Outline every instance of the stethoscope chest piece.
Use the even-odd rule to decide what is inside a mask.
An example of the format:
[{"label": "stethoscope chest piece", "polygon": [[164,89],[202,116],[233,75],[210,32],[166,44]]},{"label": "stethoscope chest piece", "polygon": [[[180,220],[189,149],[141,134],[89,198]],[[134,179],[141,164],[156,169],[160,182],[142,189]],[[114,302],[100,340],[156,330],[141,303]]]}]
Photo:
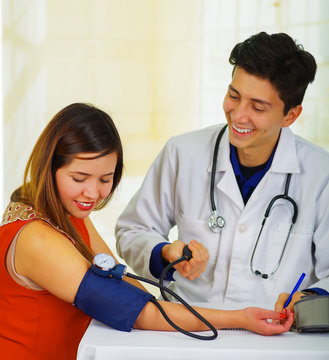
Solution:
[{"label": "stethoscope chest piece", "polygon": [[208,221],[208,225],[210,230],[215,233],[220,232],[223,227],[224,227],[225,223],[225,221],[223,217],[218,215],[216,211],[216,210],[211,213],[211,214]]}]

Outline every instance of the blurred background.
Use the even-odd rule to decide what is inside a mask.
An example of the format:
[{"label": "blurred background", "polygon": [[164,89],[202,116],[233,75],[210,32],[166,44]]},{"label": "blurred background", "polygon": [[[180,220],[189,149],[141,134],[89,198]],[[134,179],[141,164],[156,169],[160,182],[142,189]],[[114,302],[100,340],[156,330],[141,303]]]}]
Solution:
[{"label": "blurred background", "polygon": [[3,213],[13,190],[21,184],[25,165],[34,144],[42,130],[54,114],[72,102],[88,102],[111,114],[122,137],[125,159],[125,171],[122,183],[108,207],[91,215],[97,228],[111,248],[115,250],[114,228],[117,217],[140,184],[149,166],[168,138],[173,135],[225,121],[222,109],[222,102],[231,77],[232,68],[228,63],[229,54],[235,44],[260,31],[288,33],[314,55],[318,64],[317,80],[309,87],[303,104],[304,110],[293,129],[296,133],[329,150],[329,1],[323,0],[118,0],[2,0],[1,92],[0,121],[0,206]]}]

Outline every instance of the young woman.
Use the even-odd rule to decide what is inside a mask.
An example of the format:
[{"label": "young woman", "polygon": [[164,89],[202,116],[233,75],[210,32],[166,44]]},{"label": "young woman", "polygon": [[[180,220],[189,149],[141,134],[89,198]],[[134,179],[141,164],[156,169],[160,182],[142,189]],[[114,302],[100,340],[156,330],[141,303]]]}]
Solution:
[{"label": "young woman", "polygon": [[[99,276],[90,270],[94,255],[100,253],[113,254],[97,232],[89,217],[91,211],[103,208],[110,199],[121,179],[123,166],[122,146],[118,132],[110,117],[101,110],[86,104],[77,103],[68,106],[55,115],[38,139],[26,167],[23,185],[12,194],[10,203],[6,209],[0,229],[0,358],[13,359],[75,359],[79,342],[85,331],[92,316],[117,329],[128,331],[132,328],[162,330],[174,330],[163,318],[158,308],[150,301],[151,297],[136,280],[123,281],[108,277]],[[278,334],[289,330],[293,320],[292,312],[288,312],[286,321],[280,322],[280,312],[252,308],[236,311],[226,311],[198,308],[199,312],[217,328],[242,327],[265,335]],[[178,325],[189,331],[207,330],[206,326],[180,304],[161,302],[165,310]],[[267,319],[278,320],[271,324]]]}]

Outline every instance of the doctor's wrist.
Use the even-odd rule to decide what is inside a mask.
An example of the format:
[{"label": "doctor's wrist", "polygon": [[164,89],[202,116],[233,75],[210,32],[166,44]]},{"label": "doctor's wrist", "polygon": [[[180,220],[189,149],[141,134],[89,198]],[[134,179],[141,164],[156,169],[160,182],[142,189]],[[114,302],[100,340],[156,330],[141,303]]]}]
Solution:
[{"label": "doctor's wrist", "polygon": [[163,246],[161,250],[161,256],[163,263],[167,263],[171,262],[169,260],[169,255],[171,244],[167,244]]},{"label": "doctor's wrist", "polygon": [[311,290],[300,290],[302,291],[298,291],[304,295],[302,296],[317,295],[317,293]]}]

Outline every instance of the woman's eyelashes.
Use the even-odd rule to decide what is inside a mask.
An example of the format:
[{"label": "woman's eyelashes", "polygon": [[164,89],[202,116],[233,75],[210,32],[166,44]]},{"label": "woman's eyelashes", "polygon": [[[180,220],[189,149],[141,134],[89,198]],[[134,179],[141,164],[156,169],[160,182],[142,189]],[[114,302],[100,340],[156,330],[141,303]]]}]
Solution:
[{"label": "woman's eyelashes", "polygon": [[[85,179],[80,179],[73,177],[72,176],[73,181],[77,182],[78,183],[82,183],[86,181],[86,177]],[[101,179],[103,178],[99,179],[100,182],[104,184],[106,184],[110,182],[110,179]]]},{"label": "woman's eyelashes", "polygon": [[86,180],[84,179],[80,179],[73,177],[72,176],[73,181],[77,182],[78,183],[82,183]]}]

